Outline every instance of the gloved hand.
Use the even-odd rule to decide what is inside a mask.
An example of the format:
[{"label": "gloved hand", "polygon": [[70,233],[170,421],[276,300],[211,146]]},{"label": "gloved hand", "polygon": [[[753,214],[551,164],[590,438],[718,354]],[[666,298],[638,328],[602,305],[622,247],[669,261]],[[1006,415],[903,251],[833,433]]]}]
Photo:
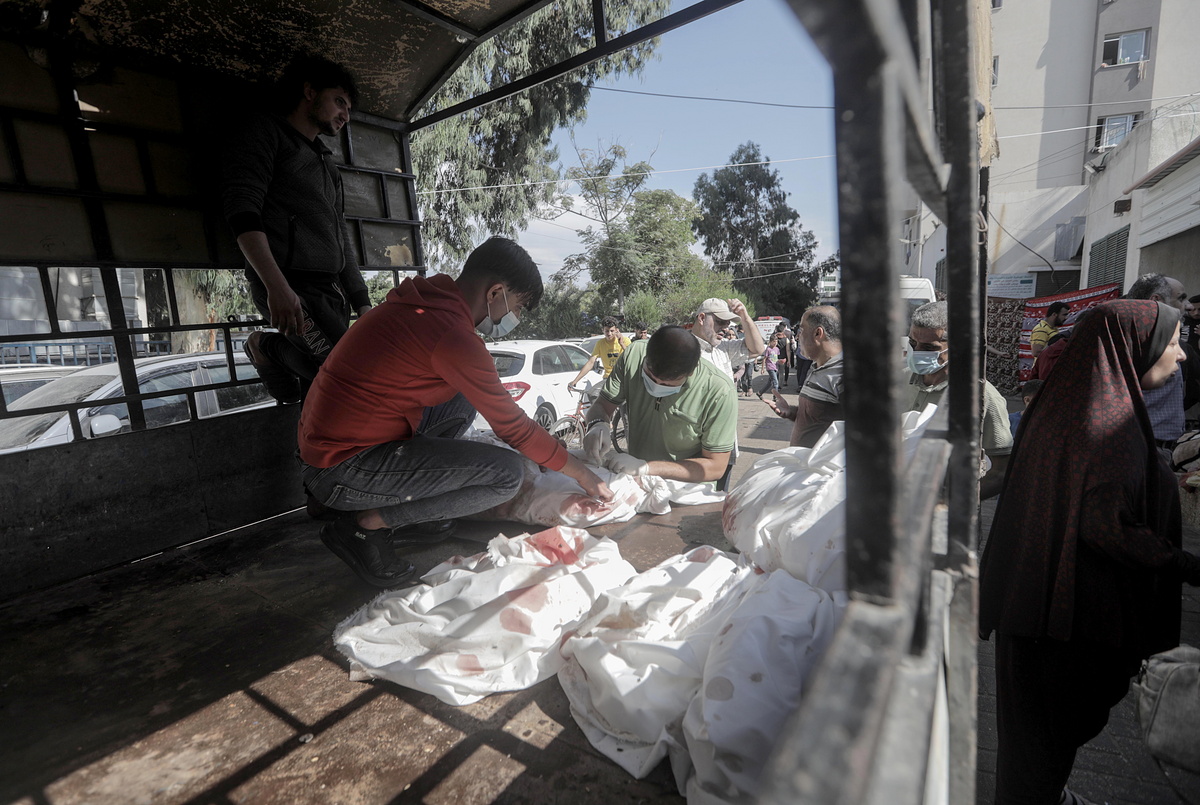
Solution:
[{"label": "gloved hand", "polygon": [[649,463],[626,453],[622,453],[613,451],[604,459],[603,466],[614,473],[632,476],[644,476],[649,474]]},{"label": "gloved hand", "polygon": [[602,465],[607,454],[613,450],[612,439],[612,429],[609,423],[601,421],[591,425],[583,440],[583,445],[587,462],[596,466]]}]

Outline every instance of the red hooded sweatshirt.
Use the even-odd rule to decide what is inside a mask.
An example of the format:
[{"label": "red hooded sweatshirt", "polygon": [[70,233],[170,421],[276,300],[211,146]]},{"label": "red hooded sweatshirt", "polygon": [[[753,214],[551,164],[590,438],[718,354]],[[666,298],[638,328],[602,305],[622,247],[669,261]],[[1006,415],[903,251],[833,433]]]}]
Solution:
[{"label": "red hooded sweatshirt", "polygon": [[497,436],[535,462],[552,470],[560,470],[568,460],[564,447],[522,412],[502,385],[489,352],[475,331],[469,308],[454,280],[446,274],[428,278],[410,278],[388,293],[383,303],[366,314],[343,336],[325,361],[305,400],[298,428],[300,456],[307,464],[320,468],[332,467],[370,447],[412,438],[426,408],[448,401],[460,391],[491,426]]}]

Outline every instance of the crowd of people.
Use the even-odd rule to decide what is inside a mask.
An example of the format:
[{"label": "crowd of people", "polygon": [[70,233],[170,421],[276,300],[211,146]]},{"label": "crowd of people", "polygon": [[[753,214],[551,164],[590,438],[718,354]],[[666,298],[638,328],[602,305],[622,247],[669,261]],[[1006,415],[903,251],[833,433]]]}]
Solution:
[{"label": "crowd of people", "polygon": [[[737,394],[758,394],[775,414],[793,422],[789,445],[808,448],[843,414],[842,323],[837,308],[817,305],[764,338],[739,299],[706,299],[687,322],[651,328],[638,321],[627,339],[613,317],[601,321],[603,334],[574,384],[599,363],[604,382],[588,413],[583,459],[576,456],[524,414],[501,384],[482,338],[508,335],[543,296],[541,275],[529,254],[511,239],[492,237],[470,253],[459,275],[406,278],[372,309],[343,220],[343,188],[330,151],[318,136],[338,133],[357,97],[353,78],[337,64],[309,57],[289,65],[280,83],[281,109],[255,117],[231,149],[223,197],[225,214],[245,258],[253,302],[277,332],[255,332],[245,347],[267,390],[282,403],[302,402],[297,444],[310,515],[325,521],[320,538],[363,579],[379,587],[396,586],[415,572],[401,550],[447,538],[457,519],[491,509],[517,496],[523,482],[522,457],[571,478],[600,505],[613,495],[594,470],[725,485],[737,455]],[[1076,750],[1101,730],[1143,657],[1179,643],[1181,583],[1200,584],[1200,559],[1182,549],[1179,492],[1169,453],[1185,428],[1185,409],[1200,400],[1200,297],[1189,298],[1178,280],[1154,274],[1141,277],[1124,298],[1081,311],[1057,302],[1033,330],[1034,379],[1023,388],[1023,410],[1010,416],[1004,396],[983,380],[981,497],[1000,496],[981,564],[980,634],[995,637],[999,743],[997,803],[1084,802],[1065,788]],[[909,323],[905,407],[915,411],[943,400],[950,372],[947,304],[933,301],[914,310]],[[511,449],[461,438],[478,413]],[[619,407],[626,412],[628,451],[614,450],[610,423]],[[755,392],[755,364],[760,360],[769,385]],[[784,393],[794,371],[797,397],[789,402]]]}]

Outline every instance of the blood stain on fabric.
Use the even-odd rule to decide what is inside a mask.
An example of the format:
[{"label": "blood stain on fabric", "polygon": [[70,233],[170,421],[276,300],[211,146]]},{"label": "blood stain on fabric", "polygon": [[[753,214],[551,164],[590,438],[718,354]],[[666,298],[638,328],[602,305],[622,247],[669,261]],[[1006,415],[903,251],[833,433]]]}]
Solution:
[{"label": "blood stain on fabric", "polygon": [[475,675],[484,673],[485,669],[481,664],[477,656],[473,654],[463,654],[458,656],[455,664],[457,669],[462,673]]},{"label": "blood stain on fabric", "polygon": [[711,679],[705,688],[705,695],[708,699],[716,701],[726,701],[732,698],[734,693],[734,684],[727,678],[718,676]]},{"label": "blood stain on fabric", "polygon": [[507,594],[510,601],[528,611],[533,612],[541,611],[546,606],[548,595],[548,588],[543,582],[532,586],[511,591]]},{"label": "blood stain on fabric", "polygon": [[501,611],[499,618],[500,624],[505,630],[526,635],[530,635],[532,630],[531,620],[528,614],[512,607],[508,607]]}]

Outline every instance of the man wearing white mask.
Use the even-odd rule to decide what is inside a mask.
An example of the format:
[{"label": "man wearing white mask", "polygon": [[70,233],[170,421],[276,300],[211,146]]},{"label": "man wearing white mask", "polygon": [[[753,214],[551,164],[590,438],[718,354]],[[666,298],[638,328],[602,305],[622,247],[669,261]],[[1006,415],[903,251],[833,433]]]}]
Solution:
[{"label": "man wearing white mask", "polygon": [[[948,311],[946,302],[930,302],[913,310],[910,327],[907,367],[911,373],[907,410],[919,411],[929,404],[940,404],[948,384],[949,363],[948,342]],[[998,390],[984,379],[981,443],[981,447],[991,461],[991,468],[983,478],[981,484],[981,498],[987,498],[999,493],[1012,447],[1012,437],[1008,422],[1007,403]]]},{"label": "man wearing white mask", "polygon": [[448,537],[455,518],[476,514],[511,500],[520,489],[524,471],[519,454],[496,446],[457,439],[480,413],[498,437],[535,463],[570,476],[593,498],[610,501],[613,493],[591,470],[521,411],[499,379],[490,354],[476,333],[499,338],[518,324],[521,313],[535,307],[544,291],[538,268],[525,250],[509,239],[493,237],[472,252],[457,280],[447,275],[407,278],[355,324],[333,349],[316,378],[303,407],[297,434],[310,515],[331,521],[322,528],[321,540],[365,581],[380,588],[397,585],[413,574],[412,564],[394,555],[395,548],[417,546]]},{"label": "man wearing white mask", "polygon": [[[686,329],[676,326],[662,326],[649,340],[634,342],[621,356],[587,415],[588,429],[584,444],[589,461],[617,473],[638,476],[651,475],[668,479],[695,482],[715,481],[724,477],[736,436],[737,398],[731,376],[708,361],[702,361],[700,344]],[[628,453],[612,452],[610,423],[614,413],[623,402],[627,406]]]}]

